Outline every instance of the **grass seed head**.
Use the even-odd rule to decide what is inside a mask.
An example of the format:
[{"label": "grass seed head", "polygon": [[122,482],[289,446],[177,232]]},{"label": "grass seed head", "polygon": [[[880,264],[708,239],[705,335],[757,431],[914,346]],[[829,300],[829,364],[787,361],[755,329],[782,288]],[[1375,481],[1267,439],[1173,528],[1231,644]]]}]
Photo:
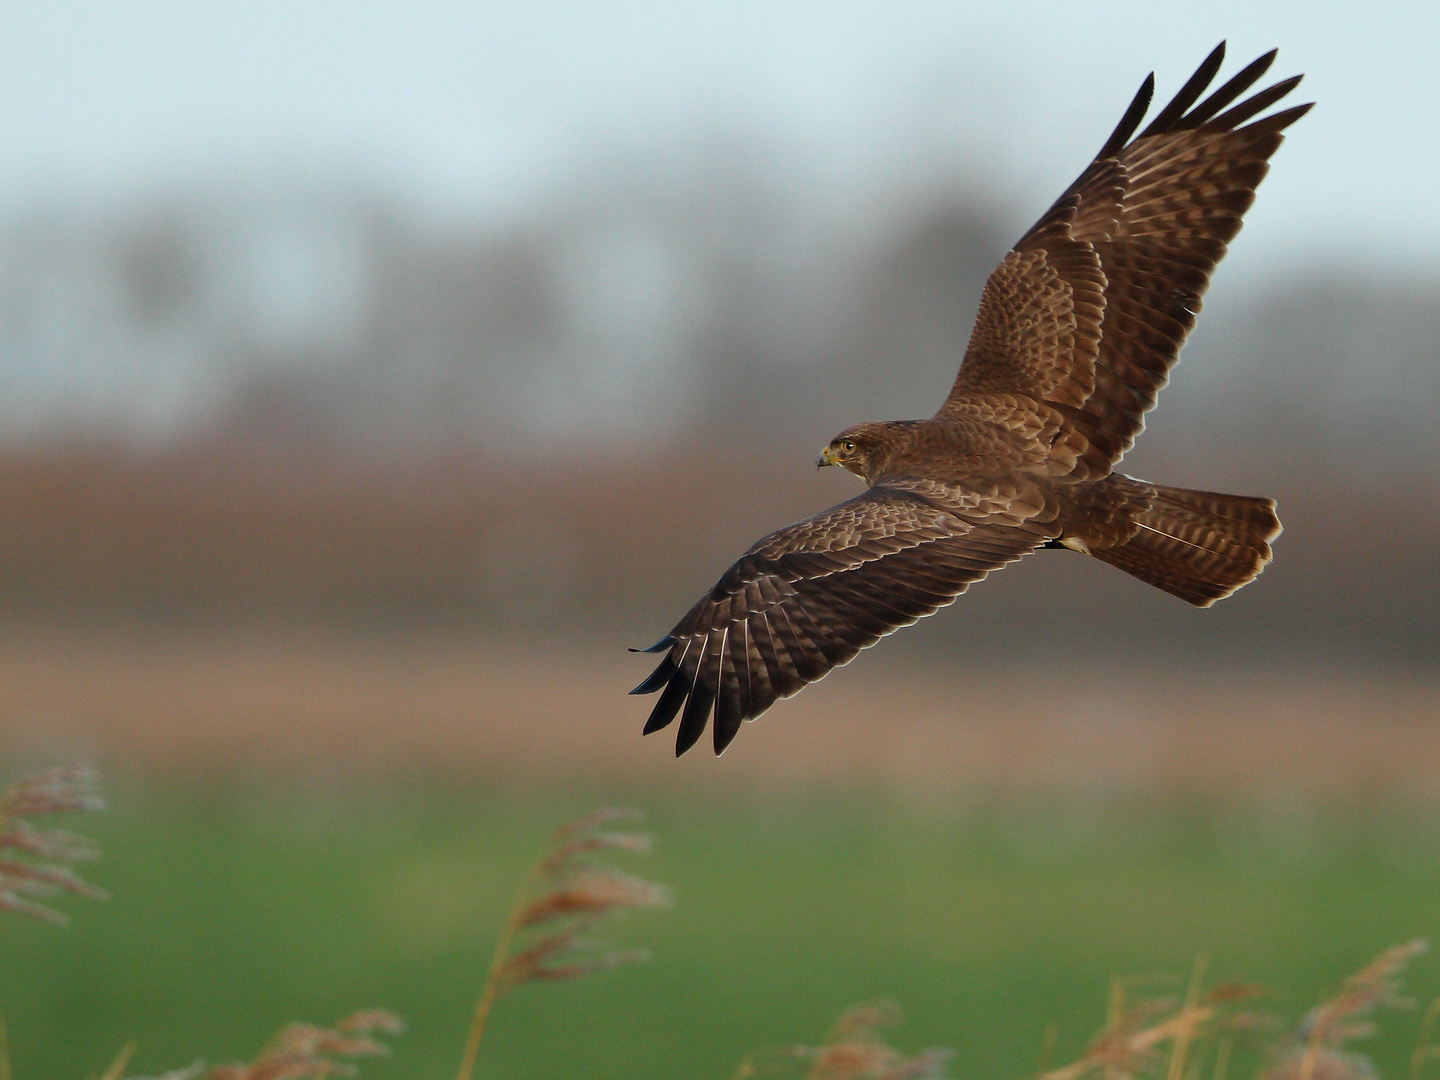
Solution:
[{"label": "grass seed head", "polygon": [[0,797],[0,821],[72,812],[105,810],[106,806],[100,794],[99,773],[87,763],[50,769],[14,782]]},{"label": "grass seed head", "polygon": [[1302,1021],[1297,1036],[1308,1045],[1334,1048],[1352,1039],[1365,1037],[1373,1031],[1373,1025],[1358,1019],[1381,1007],[1402,1006],[1413,1004],[1400,995],[1399,975],[1408,962],[1428,949],[1428,941],[1415,939],[1382,951],[1364,967],[1346,979],[1336,994],[1310,1011]]},{"label": "grass seed head", "polygon": [[98,847],[90,840],[62,830],[35,826],[24,818],[103,809],[98,775],[91,767],[82,765],[53,769],[15,782],[0,797],[0,908],[63,926],[69,919],[61,912],[37,900],[65,893],[103,900],[108,895],[62,864],[97,859]]},{"label": "grass seed head", "polygon": [[776,1074],[794,1074],[797,1063],[809,1062],[805,1080],[945,1080],[945,1066],[951,1055],[946,1049],[930,1049],[908,1056],[887,1043],[879,1030],[899,1023],[901,1013],[893,1002],[881,1001],[853,1006],[844,1013],[821,1047],[790,1047],[747,1058],[733,1075],[737,1078]]},{"label": "grass seed head", "polygon": [[382,1009],[368,1009],[357,1012],[329,1027],[299,1023],[288,1025],[278,1033],[254,1060],[248,1063],[228,1063],[207,1069],[200,1063],[157,1077],[152,1080],[323,1080],[330,1077],[356,1076],[357,1070],[352,1063],[336,1059],[384,1056],[390,1053],[389,1047],[370,1036],[374,1033],[397,1034],[403,1031],[403,1022],[394,1014]]},{"label": "grass seed head", "polygon": [[570,876],[544,893],[530,901],[521,909],[516,921],[517,927],[527,928],[571,916],[600,916],[623,909],[664,907],[669,903],[668,896],[663,887],[609,868],[590,867]]},{"label": "grass seed head", "polygon": [[565,962],[535,966],[526,973],[523,981],[535,980],[542,981],[561,981],[578,978],[604,971],[628,963],[649,961],[651,954],[649,950],[641,949],[617,950],[586,955],[577,955]]},{"label": "grass seed head", "polygon": [[646,834],[632,833],[602,832],[567,840],[551,852],[545,860],[545,870],[554,872],[573,864],[586,855],[607,850],[623,851],[639,854],[649,854],[653,845],[652,838]]},{"label": "grass seed head", "polygon": [[1428,949],[1428,941],[1417,939],[1381,951],[1369,963],[1346,979],[1334,995],[1309,1011],[1289,1037],[1279,1044],[1276,1063],[1260,1080],[1374,1080],[1374,1065],[1363,1055],[1343,1051],[1344,1044],[1373,1034],[1375,1024],[1366,1018],[1378,1008],[1404,1006],[1413,1004],[1401,996],[1399,977],[1407,963]]},{"label": "grass seed head", "polygon": [[667,906],[670,900],[663,887],[586,858],[603,849],[647,854],[651,846],[649,836],[598,831],[598,827],[621,816],[635,816],[632,811],[603,810],[561,827],[552,834],[552,848],[537,862],[534,878],[545,883],[544,891],[517,904],[509,919],[515,931],[549,931],[513,953],[507,952],[496,971],[496,993],[503,993],[530,981],[558,981],[579,978],[631,962],[647,959],[650,954],[642,950],[604,951],[604,943],[581,936],[605,917],[626,910]]},{"label": "grass seed head", "polygon": [[405,1032],[404,1022],[397,1014],[384,1009],[372,1008],[358,1011],[334,1024],[334,1029],[341,1032],[367,1034],[377,1033],[395,1036]]},{"label": "grass seed head", "polygon": [[[639,818],[639,811],[607,807],[563,825],[551,834],[549,846],[535,864],[505,922],[475,1011],[461,1061],[459,1080],[470,1080],[493,1005],[503,996],[525,983],[575,979],[649,957],[645,950],[605,950],[603,943],[581,936],[606,917],[632,909],[663,907],[671,903],[665,888],[589,858],[603,850],[643,854],[651,850],[650,838],[642,834],[610,831],[603,827],[614,821]],[[518,935],[522,945],[513,947]]]},{"label": "grass seed head", "polygon": [[1196,1041],[1213,1033],[1247,1031],[1264,1025],[1262,1015],[1231,1010],[1231,1006],[1263,994],[1263,988],[1248,984],[1223,984],[1201,994],[1198,968],[1191,991],[1183,1000],[1167,997],[1145,998],[1127,1005],[1124,1000],[1124,990],[1138,981],[1155,982],[1154,976],[1139,980],[1114,980],[1111,990],[1111,1014],[1105,1026],[1093,1039],[1082,1056],[1075,1062],[1041,1074],[1041,1080],[1076,1080],[1091,1073],[1101,1073],[1109,1080],[1131,1080],[1135,1077],[1161,1075],[1186,1075]]},{"label": "grass seed head", "polygon": [[41,859],[69,862],[93,861],[101,855],[97,844],[88,838],[57,829],[38,829],[21,820],[11,820],[0,829],[0,850],[8,850]]},{"label": "grass seed head", "polygon": [[530,981],[554,981],[578,978],[649,957],[645,950],[605,951],[604,943],[581,936],[606,917],[629,910],[669,906],[671,898],[663,887],[590,858],[596,853],[611,850],[644,855],[652,849],[651,837],[643,834],[613,832],[601,828],[612,821],[640,816],[637,811],[607,808],[568,823],[551,834],[551,848],[538,860],[531,879],[543,884],[539,893],[521,899],[511,913],[508,924],[515,931],[543,934],[514,952],[507,951],[497,970],[497,992],[502,993]]}]

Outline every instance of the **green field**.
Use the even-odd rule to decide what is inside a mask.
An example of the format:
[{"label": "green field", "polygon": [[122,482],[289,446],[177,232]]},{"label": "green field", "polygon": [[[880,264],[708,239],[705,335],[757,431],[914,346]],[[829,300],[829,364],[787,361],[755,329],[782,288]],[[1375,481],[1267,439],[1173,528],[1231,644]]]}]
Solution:
[{"label": "green field", "polygon": [[[643,806],[658,846],[651,857],[615,856],[627,869],[670,885],[674,909],[635,913],[614,928],[617,943],[653,948],[654,960],[569,984],[525,986],[498,1005],[477,1074],[487,1077],[727,1077],[750,1049],[818,1040],[845,1005],[887,996],[901,1003],[908,1020],[893,1036],[901,1047],[953,1046],[953,1076],[1015,1078],[1034,1072],[1047,1024],[1059,1032],[1054,1062],[1075,1055],[1102,1020],[1108,977],[1137,971],[1184,974],[1201,951],[1215,980],[1244,979],[1276,988],[1264,1004],[1293,1019],[1384,945],[1440,931],[1440,816],[1413,806],[1309,804],[1297,795],[1219,802],[1044,796],[913,803],[840,790],[797,797],[693,795],[677,789],[538,793],[511,786],[381,785],[280,787],[215,780],[187,788],[113,784],[110,812],[67,824],[102,841],[107,857],[85,873],[114,894],[109,903],[63,900],[75,923],[63,930],[0,914],[0,999],[17,1079],[97,1076],[125,1041],[140,1044],[129,1073],[147,1076],[194,1061],[247,1058],[287,1020],[331,1021],[361,1006],[386,1005],[410,1022],[391,1059],[363,1063],[365,1077],[452,1077],[495,934],[524,870],[552,826],[602,803]],[[1384,1076],[1404,1077],[1417,1017],[1388,1013],[1369,1045]],[[1416,962],[1407,983],[1421,1000],[1440,992],[1434,956]]]}]

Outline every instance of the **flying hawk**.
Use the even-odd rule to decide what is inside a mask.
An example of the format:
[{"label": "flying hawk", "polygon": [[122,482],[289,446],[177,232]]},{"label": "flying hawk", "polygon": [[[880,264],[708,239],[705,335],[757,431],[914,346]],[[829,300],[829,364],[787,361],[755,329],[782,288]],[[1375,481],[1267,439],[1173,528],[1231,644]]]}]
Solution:
[{"label": "flying hawk", "polygon": [[1268,69],[1276,54],[1266,53],[1200,102],[1224,58],[1223,42],[1145,129],[1132,139],[1151,103],[1155,77],[1148,76],[1112,135],[1082,174],[1003,259],[984,287],[972,335],[950,395],[930,419],[863,423],[840,432],[821,452],[817,465],[845,467],[868,483],[867,491],[756,542],[652,651],[667,654],[635,694],[662,693],[643,731],[659,731],[679,716],[677,756],[696,744],[712,715],[715,753],[727,748],[741,726],[895,630],[944,607],[988,573],[1039,548],[1063,547],[1096,557],[1196,606],[1205,607],[1254,579],[1271,559],[1270,543],[1281,531],[1273,500],[1162,487],[1112,471],[1140,431],[1199,312],[1210,275],[1237,231],[1286,129],[1312,107],[1304,103],[1253,121],[1301,82],[1293,76],[1236,103]]}]

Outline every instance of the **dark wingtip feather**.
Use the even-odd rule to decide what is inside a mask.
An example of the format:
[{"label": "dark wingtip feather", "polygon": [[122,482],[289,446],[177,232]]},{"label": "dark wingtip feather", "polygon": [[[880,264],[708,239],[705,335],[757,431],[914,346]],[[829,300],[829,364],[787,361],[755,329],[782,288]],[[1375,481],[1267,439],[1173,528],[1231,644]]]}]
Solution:
[{"label": "dark wingtip feather", "polygon": [[1117,126],[1098,154],[1098,158],[1110,157],[1124,147],[1140,123],[1149,107],[1153,97],[1155,82],[1153,71],[1146,78]]},{"label": "dark wingtip feather", "polygon": [[698,682],[691,690],[678,730],[675,754],[677,758],[681,756],[695,745],[703,733],[716,695],[715,691]]},{"label": "dark wingtip feather", "polygon": [[714,752],[717,757],[723,754],[738,733],[742,723],[742,718],[738,710],[718,711],[714,721],[713,736]]},{"label": "dark wingtip feather", "polygon": [[1280,119],[1284,122],[1278,125],[1277,130],[1282,130],[1297,121],[1314,108],[1316,102],[1307,102],[1274,115],[1271,119]]},{"label": "dark wingtip feather", "polygon": [[1278,49],[1272,49],[1245,67],[1184,117],[1183,128],[1193,128],[1202,125],[1229,105],[1259,79],[1270,68],[1278,53]]},{"label": "dark wingtip feather", "polygon": [[[1209,55],[1172,100],[1136,138],[1144,138],[1165,133],[1206,127],[1226,131],[1234,130],[1287,95],[1304,77],[1299,75],[1286,79],[1221,113],[1252,86],[1272,65],[1279,52],[1274,48],[1254,60],[1199,104],[1194,104],[1218,72],[1224,58],[1226,43],[1222,41]],[[1103,158],[1119,153],[1129,141],[1145,111],[1140,105],[1143,98],[1147,105],[1153,90],[1153,73],[1099,155]],[[1287,126],[1305,113],[1303,108],[1279,114],[1287,117],[1282,126]],[[1270,117],[1263,121],[1268,124],[1276,118]]]},{"label": "dark wingtip feather", "polygon": [[720,675],[721,684],[717,691],[713,720],[713,737],[715,752],[718,757],[733,739],[741,724],[746,709],[747,683],[733,667],[722,662]]},{"label": "dark wingtip feather", "polygon": [[1211,121],[1211,126],[1225,130],[1235,129],[1291,92],[1303,80],[1303,75],[1296,75],[1277,83],[1243,102]]},{"label": "dark wingtip feather", "polygon": [[650,654],[662,652],[675,644],[676,640],[673,636],[667,635],[651,646],[643,649],[630,648],[628,651],[635,653],[645,653]]},{"label": "dark wingtip feather", "polygon": [[1243,76],[1249,76],[1253,79],[1257,79],[1262,74],[1271,66],[1278,55],[1278,48],[1274,48],[1263,54],[1244,69],[1236,78]]},{"label": "dark wingtip feather", "polygon": [[643,729],[643,734],[648,735],[667,727],[673,720],[688,695],[688,683],[684,678],[676,676],[672,678],[656,704]]},{"label": "dark wingtip feather", "polygon": [[1224,60],[1226,44],[1223,40],[1207,57],[1175,96],[1141,134],[1141,138],[1168,131],[1184,116],[1185,112],[1201,95],[1217,73]]},{"label": "dark wingtip feather", "polygon": [[644,681],[629,692],[632,695],[643,695],[653,693],[661,689],[678,669],[678,665],[672,656],[666,656],[650,675]]}]

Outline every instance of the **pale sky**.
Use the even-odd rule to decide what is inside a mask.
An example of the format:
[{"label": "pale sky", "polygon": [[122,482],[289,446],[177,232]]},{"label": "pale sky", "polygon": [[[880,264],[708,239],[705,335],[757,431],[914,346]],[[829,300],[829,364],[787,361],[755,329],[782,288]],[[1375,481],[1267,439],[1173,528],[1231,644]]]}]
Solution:
[{"label": "pale sky", "polygon": [[1050,202],[1099,146],[1146,72],[1155,69],[1163,101],[1222,37],[1231,43],[1225,74],[1275,45],[1281,50],[1273,75],[1308,74],[1296,99],[1320,102],[1281,151],[1246,229],[1247,264],[1257,273],[1322,252],[1440,271],[1440,4],[1214,2],[1201,5],[924,2],[511,4],[410,0],[402,4],[330,0],[249,0],[245,3],[49,1],[35,5],[9,0],[0,11],[0,207],[59,197],[103,205],[169,186],[280,170],[376,181],[423,214],[483,220],[530,212],[614,146],[651,154],[707,130],[777,149],[818,201],[864,211],[866,194],[935,168],[998,185],[1027,217]]}]

